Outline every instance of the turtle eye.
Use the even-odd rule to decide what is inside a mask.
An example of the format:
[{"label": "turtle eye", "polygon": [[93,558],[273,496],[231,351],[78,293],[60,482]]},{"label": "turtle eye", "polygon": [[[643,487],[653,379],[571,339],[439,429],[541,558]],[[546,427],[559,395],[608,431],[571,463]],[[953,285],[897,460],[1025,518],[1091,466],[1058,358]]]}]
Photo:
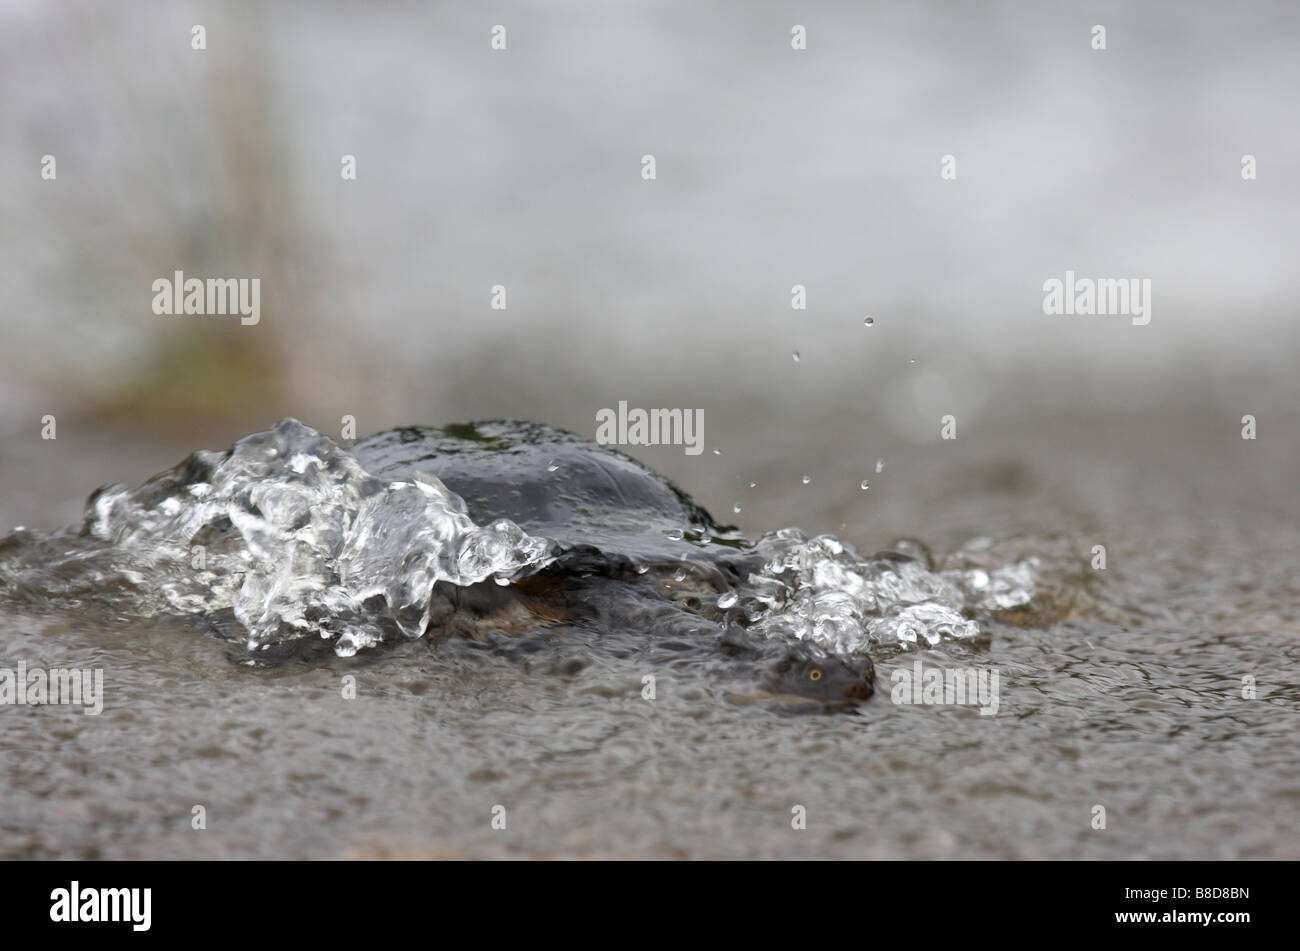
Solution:
[{"label": "turtle eye", "polygon": [[822,676],[821,670],[817,669],[813,669],[809,675],[810,679],[814,681],[820,680]]}]

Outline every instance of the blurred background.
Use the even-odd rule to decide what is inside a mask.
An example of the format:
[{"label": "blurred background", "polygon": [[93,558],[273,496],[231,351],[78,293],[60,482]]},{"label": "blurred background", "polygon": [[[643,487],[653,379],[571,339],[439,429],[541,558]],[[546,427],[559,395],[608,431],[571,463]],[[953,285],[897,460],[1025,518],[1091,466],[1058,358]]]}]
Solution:
[{"label": "blurred background", "polygon": [[[593,436],[600,407],[703,407],[706,453],[687,458],[678,447],[629,449],[750,532],[792,523],[860,538],[901,531],[941,538],[1091,517],[1090,484],[1157,445],[1164,471],[1185,474],[1212,453],[1240,447],[1240,416],[1256,414],[1264,436],[1278,434],[1298,402],[1295,293],[1300,152],[1294,97],[1300,86],[1300,9],[1289,3],[817,4],[779,3],[88,3],[0,1],[0,522],[47,528],[75,519],[87,492],[105,481],[136,482],[198,447],[215,448],[292,415],[337,438],[343,414],[356,416],[358,436],[394,425],[522,415]],[[1152,322],[1044,316],[1042,283],[1072,269],[1081,276],[1150,278]],[[151,283],[178,270],[192,277],[260,277],[262,319],[155,316]],[[957,443],[939,442],[941,415],[957,416]],[[44,414],[58,418],[57,442],[39,439]],[[1256,156],[1259,180],[1242,181],[1242,155]],[[807,310],[791,310],[792,285],[807,286]],[[490,49],[493,25],[506,26],[507,50]],[[791,50],[793,25],[807,27],[807,50]],[[341,157],[356,155],[357,180],[341,178]],[[656,156],[657,180],[642,180],[642,155]],[[940,160],[956,156],[957,180],[941,180]],[[507,310],[490,308],[495,284],[507,287]],[[41,180],[45,154],[57,158],[57,180]],[[190,48],[194,24],[206,28],[206,50]],[[1093,25],[1106,27],[1106,50],[1092,49]],[[1205,493],[1234,480],[1217,469]]]}]

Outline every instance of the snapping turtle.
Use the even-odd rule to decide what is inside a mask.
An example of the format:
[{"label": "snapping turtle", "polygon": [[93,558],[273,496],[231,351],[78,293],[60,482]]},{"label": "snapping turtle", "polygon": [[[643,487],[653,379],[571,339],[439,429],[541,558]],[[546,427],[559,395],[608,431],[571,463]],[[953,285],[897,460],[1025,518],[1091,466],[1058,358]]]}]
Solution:
[{"label": "snapping turtle", "polygon": [[404,481],[420,474],[433,475],[464,501],[469,517],[482,526],[507,518],[529,534],[554,542],[554,559],[530,575],[503,586],[487,581],[461,587],[442,580],[435,584],[428,631],[430,638],[457,634],[480,638],[496,633],[519,634],[540,628],[596,622],[603,629],[626,630],[671,645],[685,634],[698,634],[699,618],[717,623],[717,644],[737,670],[747,667],[759,690],[734,698],[740,702],[765,701],[787,708],[829,709],[869,697],[874,683],[870,660],[850,662],[805,643],[791,644],[747,637],[719,605],[762,561],[734,528],[718,525],[706,510],[666,479],[630,457],[555,427],[526,422],[502,420],[440,427],[407,427],[381,432],[357,442],[350,450],[372,477]]}]

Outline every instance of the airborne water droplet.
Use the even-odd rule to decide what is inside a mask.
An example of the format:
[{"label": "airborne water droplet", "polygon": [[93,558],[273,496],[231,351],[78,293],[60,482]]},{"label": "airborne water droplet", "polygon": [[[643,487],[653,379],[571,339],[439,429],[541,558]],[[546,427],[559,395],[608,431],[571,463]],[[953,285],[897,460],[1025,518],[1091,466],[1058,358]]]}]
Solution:
[{"label": "airborne water droplet", "polygon": [[738,597],[735,592],[727,592],[719,597],[717,603],[720,608],[725,609],[732,607],[737,603]]},{"label": "airborne water droplet", "polygon": [[757,482],[755,481],[750,481],[748,487],[752,489],[757,487]]},{"label": "airborne water droplet", "polygon": [[811,483],[811,477],[808,475],[804,475],[801,479],[802,484],[806,485]]},{"label": "airborne water droplet", "polygon": [[801,358],[800,359],[800,354],[797,350],[792,353],[794,363],[799,363]]},{"label": "airborne water droplet", "polygon": [[558,465],[553,459],[547,466],[547,472],[553,472],[558,470]]},{"label": "airborne water droplet", "polygon": [[671,540],[677,541],[683,539],[683,532],[678,529],[671,529],[666,531],[666,536]]},{"label": "airborne water droplet", "polygon": [[869,481],[865,479],[861,483],[861,489],[865,491],[869,489]]},{"label": "airborne water droplet", "polygon": [[876,460],[875,469],[876,473],[881,473],[883,470],[885,464],[883,458],[880,458]]},{"label": "airborne water droplet", "polygon": [[873,316],[866,316],[863,320],[864,326],[870,327],[874,325],[875,319]]},{"label": "airborne water droplet", "polygon": [[739,514],[742,510],[741,504],[737,502],[733,506],[733,513]]},{"label": "airborne water droplet", "polygon": [[678,568],[674,575],[674,580],[679,583],[685,581],[686,577],[686,571],[682,568]]}]

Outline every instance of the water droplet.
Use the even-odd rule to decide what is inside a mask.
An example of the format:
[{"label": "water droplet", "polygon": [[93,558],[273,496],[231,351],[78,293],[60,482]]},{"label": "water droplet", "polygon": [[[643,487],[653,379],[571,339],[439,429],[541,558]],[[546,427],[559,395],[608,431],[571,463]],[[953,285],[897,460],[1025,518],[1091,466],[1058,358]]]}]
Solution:
[{"label": "water droplet", "polygon": [[861,489],[865,491],[869,489],[870,485],[868,480],[864,479],[861,483]]},{"label": "water droplet", "polygon": [[873,326],[875,322],[875,318],[872,316],[866,316],[863,322],[865,327],[869,327]]},{"label": "water droplet", "polygon": [[712,536],[706,533],[702,533],[698,538],[699,543],[707,545],[712,542]]},{"label": "water droplet", "polygon": [[509,577],[498,576],[494,576],[494,580],[497,585],[502,586],[508,586],[510,583]]},{"label": "water droplet", "polygon": [[913,358],[909,360],[910,365],[915,365],[918,361],[914,358]]},{"label": "water droplet", "polygon": [[713,448],[713,454],[721,456],[721,452],[720,450],[715,448],[714,450]]},{"label": "water droplet", "polygon": [[553,459],[547,466],[547,472],[553,472],[558,470],[558,465]]},{"label": "water droplet", "polygon": [[725,609],[732,607],[737,603],[738,597],[734,592],[727,592],[719,597],[717,603],[720,608]]},{"label": "water droplet", "polygon": [[811,483],[811,477],[808,475],[804,475],[801,479],[802,484],[806,485]]},{"label": "water droplet", "polygon": [[676,541],[683,539],[683,532],[678,529],[670,529],[665,532],[668,539]]},{"label": "water droplet", "polygon": [[678,568],[674,575],[674,580],[679,583],[685,581],[686,577],[686,571],[682,568]]},{"label": "water droplet", "polygon": [[757,487],[757,482],[755,481],[750,481],[748,487],[752,489]]},{"label": "water droplet", "polygon": [[733,505],[733,513],[738,514],[742,511],[742,505],[738,502]]},{"label": "water droplet", "polygon": [[876,462],[875,467],[875,473],[882,473],[885,464],[883,458],[879,458]]},{"label": "water droplet", "polygon": [[800,359],[800,354],[797,350],[792,353],[794,363],[799,363],[801,358]]},{"label": "water droplet", "polygon": [[637,565],[635,570],[638,575],[642,575],[646,574],[649,570],[649,566],[645,565]]}]

